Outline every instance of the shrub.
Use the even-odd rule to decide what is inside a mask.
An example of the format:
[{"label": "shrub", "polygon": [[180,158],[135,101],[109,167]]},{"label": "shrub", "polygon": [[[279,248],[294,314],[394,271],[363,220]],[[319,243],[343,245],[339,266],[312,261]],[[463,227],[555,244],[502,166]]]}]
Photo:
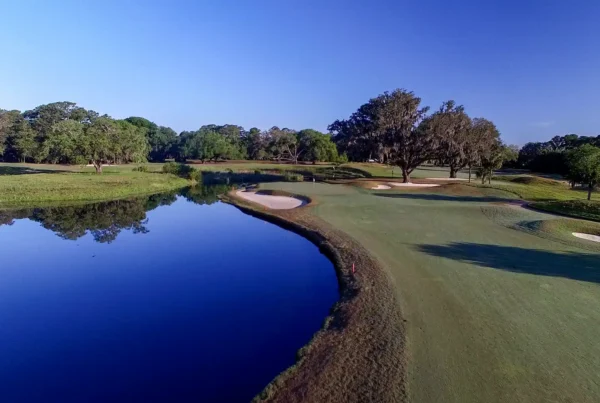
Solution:
[{"label": "shrub", "polygon": [[174,162],[168,162],[163,165],[162,170],[163,173],[170,174],[179,175],[179,171],[180,169],[179,167],[181,164]]},{"label": "shrub", "polygon": [[254,170],[254,174],[256,175],[260,175],[263,173],[259,170]]},{"label": "shrub", "polygon": [[285,181],[290,182],[301,182],[304,180],[304,176],[298,173],[286,172],[284,176]]},{"label": "shrub", "polygon": [[202,172],[199,170],[192,168],[192,169],[188,174],[188,179],[192,180],[199,183],[202,182]]},{"label": "shrub", "polygon": [[168,162],[163,165],[162,169],[163,173],[171,174],[176,175],[180,177],[200,182],[202,175],[201,171],[195,169],[187,165],[173,162]]},{"label": "shrub", "polygon": [[133,171],[138,172],[149,172],[149,170],[147,166],[145,165],[141,165],[133,169]]}]

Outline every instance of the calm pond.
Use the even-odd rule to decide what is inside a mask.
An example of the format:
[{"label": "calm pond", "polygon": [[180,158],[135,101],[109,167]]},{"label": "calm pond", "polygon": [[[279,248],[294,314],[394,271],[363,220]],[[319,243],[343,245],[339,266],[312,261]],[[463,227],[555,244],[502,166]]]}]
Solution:
[{"label": "calm pond", "polygon": [[294,363],[296,353],[320,327],[339,294],[333,265],[313,244],[298,235],[247,215],[215,198],[216,191],[199,188],[171,194],[71,207],[0,211],[0,247],[3,255],[0,267],[0,402],[248,402],[281,371]]}]

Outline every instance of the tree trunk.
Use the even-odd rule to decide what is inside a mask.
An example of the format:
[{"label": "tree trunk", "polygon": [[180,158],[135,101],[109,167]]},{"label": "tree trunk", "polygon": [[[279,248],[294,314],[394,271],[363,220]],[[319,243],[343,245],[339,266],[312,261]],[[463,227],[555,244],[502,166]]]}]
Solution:
[{"label": "tree trunk", "polygon": [[468,170],[468,183],[471,183],[471,165],[469,165]]},{"label": "tree trunk", "polygon": [[491,184],[492,174],[492,172],[491,169],[488,175],[488,184]]},{"label": "tree trunk", "polygon": [[410,183],[410,174],[406,169],[402,168],[403,183]]},{"label": "tree trunk", "polygon": [[593,188],[592,184],[589,184],[588,187],[588,195],[587,200],[589,201],[591,200],[591,196],[592,194]]},{"label": "tree trunk", "polygon": [[482,173],[481,182],[482,184],[486,184],[485,183],[486,176],[485,173]]},{"label": "tree trunk", "polygon": [[457,169],[454,167],[450,166],[450,178],[455,179],[457,176]]},{"label": "tree trunk", "polygon": [[102,163],[100,162],[93,161],[92,163],[95,168],[97,174],[102,174]]}]

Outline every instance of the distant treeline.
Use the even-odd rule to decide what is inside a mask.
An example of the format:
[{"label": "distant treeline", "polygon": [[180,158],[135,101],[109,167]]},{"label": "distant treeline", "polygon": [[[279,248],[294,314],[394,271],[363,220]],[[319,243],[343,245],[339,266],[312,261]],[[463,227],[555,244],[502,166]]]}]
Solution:
[{"label": "distant treeline", "polygon": [[600,147],[600,135],[595,137],[591,136],[579,136],[576,134],[570,134],[563,136],[556,136],[546,142],[530,142],[524,145],[520,150],[515,166],[521,168],[529,169],[536,172],[567,175],[569,171],[569,162],[568,160],[569,152],[585,145]]},{"label": "distant treeline", "polygon": [[142,117],[134,117],[118,120],[78,106],[71,102],[55,102],[22,112],[15,110],[0,110],[0,157],[3,161],[72,164],[93,163],[99,172],[104,163],[157,162],[172,158],[181,161],[190,159],[204,161],[227,159],[250,159],[261,160],[268,159],[293,162],[304,161],[344,161],[345,156],[339,156],[335,145],[329,135],[310,129],[297,131],[275,126],[265,132],[255,128],[247,130],[237,125],[206,125],[195,131],[184,131],[178,135],[172,128],[158,125]]}]

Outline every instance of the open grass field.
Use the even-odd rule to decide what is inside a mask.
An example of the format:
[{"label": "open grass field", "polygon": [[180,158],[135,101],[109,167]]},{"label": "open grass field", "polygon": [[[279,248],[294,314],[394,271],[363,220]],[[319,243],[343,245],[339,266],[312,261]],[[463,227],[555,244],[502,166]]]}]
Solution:
[{"label": "open grass field", "polygon": [[76,202],[100,201],[121,198],[138,195],[154,193],[176,189],[188,186],[190,182],[172,175],[135,172],[130,170],[119,172],[106,172],[100,176],[94,173],[63,172],[45,171],[50,173],[37,173],[0,175],[0,207],[23,207]]},{"label": "open grass field", "polygon": [[[135,164],[103,167],[103,175],[97,175],[93,167],[68,165],[48,164],[0,163],[0,207],[19,207],[38,206],[50,204],[107,200],[171,190],[191,185],[191,182],[171,175],[162,174],[163,163]],[[316,178],[322,180],[333,178],[352,177],[357,175],[352,169],[335,168],[329,165],[279,164],[253,162],[230,162],[232,163],[191,164],[194,168],[211,173],[204,178],[210,183],[217,181],[235,182],[252,180],[253,176],[245,173],[261,172],[256,176],[260,180],[283,180],[286,173],[299,173],[300,177]],[[137,172],[133,170],[140,165],[145,166],[149,172]]]},{"label": "open grass field", "polygon": [[[600,396],[600,270],[600,244],[572,237],[569,233],[576,229],[596,231],[596,224],[558,217],[526,209],[510,203],[516,196],[501,190],[454,185],[429,191],[373,191],[350,186],[306,183],[274,183],[261,185],[265,188],[310,196],[314,202],[306,211],[350,236],[368,250],[382,266],[394,287],[405,322],[408,363],[408,398],[414,402],[597,402]],[[371,359],[378,360],[376,351]]]}]

